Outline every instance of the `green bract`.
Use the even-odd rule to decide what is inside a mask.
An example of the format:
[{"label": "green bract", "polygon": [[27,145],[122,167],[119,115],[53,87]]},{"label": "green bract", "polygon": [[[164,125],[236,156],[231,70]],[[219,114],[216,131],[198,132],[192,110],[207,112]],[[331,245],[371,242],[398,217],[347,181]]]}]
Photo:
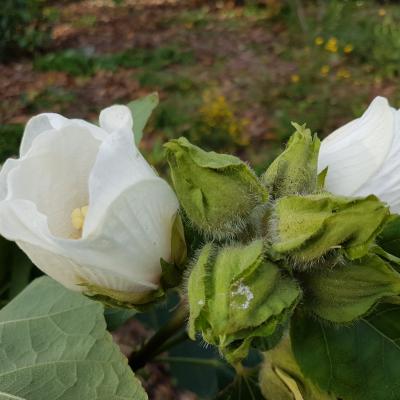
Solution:
[{"label": "green bract", "polygon": [[263,176],[264,183],[275,198],[287,195],[296,194],[309,194],[315,192],[317,188],[317,171],[318,153],[320,145],[320,141],[316,136],[312,136],[311,131],[303,126],[293,123],[293,125],[296,129],[295,133],[291,136],[286,148],[281,155],[274,160]]},{"label": "green bract", "polygon": [[285,337],[274,349],[266,353],[260,374],[260,383],[263,395],[268,400],[336,400],[335,396],[324,392],[303,375],[293,355],[289,338]]},{"label": "green bract", "polygon": [[278,199],[274,207],[274,213],[271,225],[274,231],[272,235],[272,249],[279,253],[289,255],[299,262],[307,262],[316,260],[335,249],[341,249],[349,259],[359,258],[367,254],[370,245],[380,231],[389,215],[389,209],[374,196],[369,196],[365,198],[351,198],[336,196],[326,193],[321,194],[304,196],[289,196]]},{"label": "green bract", "polygon": [[229,362],[234,363],[245,357],[254,339],[273,336],[276,331],[286,320],[290,312],[297,302],[300,295],[300,290],[296,282],[282,275],[278,267],[264,258],[263,241],[257,240],[247,245],[218,247],[210,243],[203,248],[189,278],[188,287],[190,311],[189,328],[190,337],[194,338],[196,331],[200,331],[205,341],[218,346]]},{"label": "green bract", "polygon": [[350,322],[364,315],[380,300],[386,297],[400,295],[400,274],[376,255],[369,255],[360,259],[337,266],[331,269],[317,270],[304,276],[304,283],[307,294],[306,306],[321,318],[338,323]]},{"label": "green bract", "polygon": [[234,156],[205,151],[193,145],[183,137],[176,140],[172,140],[165,145],[167,157],[170,166],[173,183],[181,205],[190,220],[202,231],[212,236],[231,236],[241,230],[246,224],[246,220],[256,206],[268,201],[268,193],[257,177],[246,164]]}]

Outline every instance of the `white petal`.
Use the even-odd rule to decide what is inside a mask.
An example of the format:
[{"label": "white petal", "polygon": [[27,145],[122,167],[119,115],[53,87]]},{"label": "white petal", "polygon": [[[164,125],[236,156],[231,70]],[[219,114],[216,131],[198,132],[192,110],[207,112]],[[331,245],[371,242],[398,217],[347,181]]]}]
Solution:
[{"label": "white petal", "polygon": [[391,148],[387,157],[381,167],[355,194],[358,196],[366,196],[370,194],[375,194],[382,200],[388,203],[391,207],[392,212],[400,213],[400,129],[400,111],[393,111],[394,117],[394,137]]},{"label": "white petal", "polygon": [[9,172],[18,165],[19,161],[19,160],[10,158],[4,163],[0,170],[0,201],[4,200],[6,197],[8,192],[8,188],[7,179]]},{"label": "white petal", "polygon": [[125,291],[129,293],[138,293],[148,291],[157,287],[142,285],[140,283],[128,282],[125,276],[118,275],[117,273],[104,270],[88,265],[79,264],[72,259],[31,244],[22,242],[18,242],[19,247],[24,251],[35,265],[45,273],[62,284],[69,289],[77,291],[85,291],[84,282],[99,286],[104,288],[108,288],[121,291]]},{"label": "white petal", "polygon": [[336,194],[345,195],[354,195],[360,187],[378,171],[389,152],[393,138],[394,118],[392,109],[385,98],[376,97],[362,117],[353,121],[338,129],[321,142],[318,166],[319,172],[328,166],[328,172],[326,180],[326,186],[328,190]]},{"label": "white petal", "polygon": [[58,114],[52,113],[43,113],[45,114],[40,114],[32,118],[27,122],[22,139],[20,147],[20,155],[23,156],[28,152],[31,147],[34,140],[41,134],[47,131],[62,128],[69,120]]},{"label": "white petal", "polygon": [[19,160],[18,165],[8,173],[8,190],[7,199],[24,199],[33,202],[36,206],[39,212],[47,216],[50,230],[55,236],[67,237],[76,234],[71,222],[71,214],[73,209],[87,205],[89,200],[88,182],[90,172],[94,164],[101,141],[95,139],[89,130],[77,124],[70,123],[59,130],[48,131],[37,137],[31,147],[26,157]]},{"label": "white petal", "polygon": [[84,120],[78,119],[71,119],[70,122],[71,123],[77,124],[90,131],[95,139],[102,141],[107,138],[108,134],[108,132],[101,128],[95,125]]},{"label": "white petal", "polygon": [[110,133],[117,131],[132,131],[133,126],[133,122],[132,115],[128,107],[123,105],[114,105],[101,111],[99,118],[100,127]]},{"label": "white petal", "polygon": [[81,281],[80,266],[71,260],[54,252],[32,244],[24,242],[17,242],[18,246],[23,250],[34,264],[42,271],[69,289],[77,291],[83,291],[85,287],[78,285]]},{"label": "white petal", "polygon": [[126,277],[127,283],[134,282],[151,285],[158,285],[161,271],[160,258],[170,261],[171,255],[171,232],[173,220],[179,206],[175,194],[166,182],[160,178],[154,178],[147,180],[143,180],[130,187],[120,194],[108,208],[103,220],[98,224],[96,230],[85,238],[75,241],[70,241],[66,244],[70,254],[74,254],[82,263],[86,264],[90,263],[110,271],[114,271]]},{"label": "white petal", "polygon": [[0,202],[0,234],[9,240],[20,242],[26,242],[31,244],[40,246],[49,250],[53,250],[53,246],[50,233],[48,227],[46,216],[38,212],[37,208],[31,201],[18,199],[16,200],[5,200]]},{"label": "white petal", "polygon": [[91,172],[89,180],[89,208],[84,227],[83,234],[84,237],[94,230],[103,216],[110,204],[127,188],[142,180],[156,177],[155,172],[143,157],[135,146],[132,132],[123,132],[119,131],[111,134],[104,140],[100,147],[95,164]]}]

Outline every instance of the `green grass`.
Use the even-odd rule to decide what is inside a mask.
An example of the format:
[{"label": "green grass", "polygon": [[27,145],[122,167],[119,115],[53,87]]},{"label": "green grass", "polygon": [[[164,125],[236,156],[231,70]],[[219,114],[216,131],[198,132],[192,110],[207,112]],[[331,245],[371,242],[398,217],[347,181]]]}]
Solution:
[{"label": "green grass", "polygon": [[193,54],[189,51],[184,51],[177,46],[172,46],[165,47],[161,47],[154,49],[133,49],[122,52],[111,54],[90,54],[80,50],[72,49],[53,53],[49,53],[38,57],[34,60],[34,66],[36,70],[43,71],[56,71],[65,72],[73,76],[88,76],[92,75],[99,70],[108,70],[115,71],[119,68],[138,68],[145,67],[152,70],[159,70],[172,65],[186,65],[193,62]]}]

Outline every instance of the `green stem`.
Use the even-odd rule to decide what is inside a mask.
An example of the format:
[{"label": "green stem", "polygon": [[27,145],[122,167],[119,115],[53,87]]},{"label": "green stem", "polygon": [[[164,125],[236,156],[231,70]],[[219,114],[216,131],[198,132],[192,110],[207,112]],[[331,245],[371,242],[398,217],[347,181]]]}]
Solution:
[{"label": "green stem", "polygon": [[158,355],[179,344],[189,339],[188,335],[186,331],[187,330],[183,330],[177,334],[166,341],[165,341],[163,345],[159,347],[159,348],[156,355]]},{"label": "green stem", "polygon": [[129,357],[129,365],[134,372],[142,368],[151,360],[167,348],[165,345],[169,342],[175,343],[174,338],[181,330],[185,326],[187,318],[187,308],[186,303],[182,302],[167,323],[155,333],[143,347]]},{"label": "green stem", "polygon": [[226,366],[221,362],[215,359],[206,359],[187,357],[157,357],[156,360],[161,362],[172,363],[186,363],[198,365],[202,365],[209,366],[217,368],[225,368]]}]

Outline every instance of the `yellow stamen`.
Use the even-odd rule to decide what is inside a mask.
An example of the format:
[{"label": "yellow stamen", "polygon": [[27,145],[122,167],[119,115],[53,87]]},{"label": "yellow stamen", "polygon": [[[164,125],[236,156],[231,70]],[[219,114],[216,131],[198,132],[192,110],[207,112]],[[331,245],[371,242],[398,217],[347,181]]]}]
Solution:
[{"label": "yellow stamen", "polygon": [[84,206],[84,207],[74,209],[71,214],[71,218],[72,226],[77,230],[82,230],[84,223],[88,210],[88,206]]}]

